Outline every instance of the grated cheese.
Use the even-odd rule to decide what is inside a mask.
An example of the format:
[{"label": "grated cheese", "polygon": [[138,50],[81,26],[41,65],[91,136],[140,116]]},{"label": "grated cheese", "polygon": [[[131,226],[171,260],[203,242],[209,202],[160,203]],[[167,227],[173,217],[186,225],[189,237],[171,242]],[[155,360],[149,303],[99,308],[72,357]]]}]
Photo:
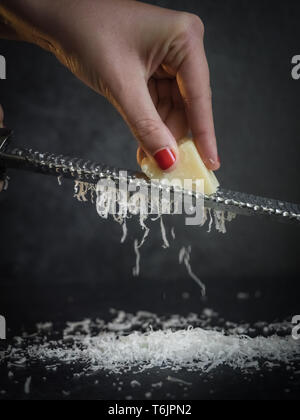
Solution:
[{"label": "grated cheese", "polygon": [[133,269],[133,275],[136,277],[138,277],[140,273],[140,265],[141,255],[139,250],[140,246],[137,240],[135,240],[134,243],[134,248],[136,255],[136,263],[134,268]]},{"label": "grated cheese", "polygon": [[122,228],[123,234],[121,240],[122,245],[124,242],[125,244],[125,242],[127,238],[128,231],[127,226],[127,222],[125,218],[122,224]]},{"label": "grated cheese", "polygon": [[160,222],[161,234],[163,242],[163,248],[166,249],[170,247],[169,241],[168,241],[167,237],[166,230],[163,219],[163,216],[160,217]]},{"label": "grated cheese", "polygon": [[[271,370],[284,363],[289,370],[299,371],[300,353],[300,344],[291,338],[291,323],[274,324],[258,323],[253,326],[228,323],[222,324],[221,318],[211,310],[207,309],[200,317],[194,314],[184,317],[176,315],[166,318],[143,311],[133,314],[128,314],[122,311],[111,311],[115,317],[109,324],[101,320],[92,321],[87,319],[81,322],[67,324],[65,330],[59,333],[53,329],[53,337],[49,337],[48,332],[41,330],[36,334],[20,341],[15,341],[15,346],[11,347],[5,355],[6,362],[13,366],[20,366],[19,360],[26,360],[27,366],[37,361],[45,366],[46,370],[56,371],[62,364],[71,366],[75,363],[82,366],[80,373],[73,373],[76,377],[103,370],[109,373],[141,372],[153,368],[170,369],[175,372],[185,369],[189,371],[210,372],[221,366],[239,369],[244,373],[265,369]],[[26,394],[30,392],[31,378],[27,378],[24,390]],[[171,375],[166,380],[189,385]],[[248,334],[256,330],[256,334],[252,339]],[[131,387],[139,386],[137,381],[132,381]],[[259,333],[262,329],[267,331],[263,337]],[[160,386],[154,383],[153,388]],[[211,316],[206,318],[205,313]]]},{"label": "grated cheese", "polygon": [[185,265],[189,275],[199,286],[201,288],[202,296],[205,296],[206,292],[206,287],[200,279],[193,273],[190,260],[191,258],[191,254],[192,248],[190,247],[186,248],[184,247],[180,250],[179,257],[179,263]]},{"label": "grated cheese", "polygon": [[130,383],[132,388],[141,387],[141,383],[136,380],[132,380],[134,381],[130,381],[132,382]]},{"label": "grated cheese", "polygon": [[211,209],[208,209],[209,216],[210,218],[208,230],[208,233],[211,233],[212,228],[213,224],[213,220],[212,211]]},{"label": "grated cheese", "polygon": [[171,235],[173,240],[176,240],[176,234],[175,229],[173,226],[171,230]]},{"label": "grated cheese", "polygon": [[24,393],[27,395],[31,394],[30,393],[32,378],[31,377],[27,378],[27,379],[24,386]]},{"label": "grated cheese", "polygon": [[192,386],[192,383],[188,382],[185,381],[178,378],[173,377],[169,376],[167,377],[167,381],[175,383],[182,384],[180,385]]},{"label": "grated cheese", "polygon": [[[101,180],[96,187],[86,182],[76,181],[74,197],[81,202],[87,202],[89,198],[93,203],[96,194],[96,206],[99,216],[104,219],[108,219],[112,209],[116,210],[118,206],[118,213],[114,213],[112,216],[115,221],[121,225],[122,231],[121,244],[126,241],[128,233],[127,220],[134,216],[139,216],[139,222],[144,234],[140,243],[137,239],[133,242],[136,262],[133,268],[133,276],[140,276],[141,249],[149,235],[150,229],[145,223],[149,219],[154,222],[159,220],[162,240],[164,249],[170,248],[170,243],[167,237],[166,229],[163,218],[163,214],[159,213],[156,218],[150,217],[147,211],[148,207],[145,197],[142,192],[135,193],[131,197],[127,191],[118,191],[117,187],[113,182],[106,190],[102,188]],[[211,232],[213,224],[218,232],[222,233],[226,233],[226,221],[230,222],[235,218],[235,214],[209,209],[205,209],[204,220],[200,223],[203,227],[209,218],[209,223],[208,232]],[[184,251],[185,247],[180,252],[180,263],[184,263],[187,269],[189,275],[201,288],[202,295],[205,295],[206,289],[204,285],[200,280],[193,272],[191,267],[190,258],[191,249]],[[170,202],[165,203],[163,198],[158,197],[157,197],[158,202],[153,206],[161,211],[171,206]],[[175,241],[176,237],[174,227],[171,230],[171,238]],[[158,201],[162,200],[162,206]]]},{"label": "grated cheese", "polygon": [[90,197],[90,199],[94,204],[94,199],[95,189],[94,185],[91,184],[86,182],[76,181],[75,180],[74,193],[74,198],[81,202],[88,202]]}]

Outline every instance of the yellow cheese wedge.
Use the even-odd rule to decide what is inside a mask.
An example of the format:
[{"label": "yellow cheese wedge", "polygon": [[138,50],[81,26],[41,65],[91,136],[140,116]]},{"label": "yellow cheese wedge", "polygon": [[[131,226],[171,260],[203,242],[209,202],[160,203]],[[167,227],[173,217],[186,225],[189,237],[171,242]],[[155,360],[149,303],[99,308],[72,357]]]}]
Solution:
[{"label": "yellow cheese wedge", "polygon": [[194,181],[201,179],[204,179],[204,194],[211,195],[215,193],[220,185],[213,171],[208,170],[203,162],[195,145],[193,139],[183,139],[178,143],[179,153],[179,161],[174,171],[170,172],[164,172],[159,168],[154,160],[148,157],[143,159],[141,167],[143,172],[151,179],[159,180],[160,181],[167,180],[172,183],[173,180],[179,179],[182,183],[188,179]]}]

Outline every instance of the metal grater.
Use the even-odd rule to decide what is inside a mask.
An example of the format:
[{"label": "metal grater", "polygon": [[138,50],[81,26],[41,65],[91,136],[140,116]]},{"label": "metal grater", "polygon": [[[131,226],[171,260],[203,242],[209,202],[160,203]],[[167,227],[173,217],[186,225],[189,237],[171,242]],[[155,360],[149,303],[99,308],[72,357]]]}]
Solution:
[{"label": "metal grater", "polygon": [[[120,181],[120,170],[101,164],[76,158],[72,158],[60,155],[56,155],[49,153],[42,153],[28,149],[17,149],[9,148],[10,140],[12,136],[12,131],[8,129],[0,129],[0,178],[4,179],[6,170],[10,169],[24,170],[47,175],[51,175],[88,183],[95,184],[101,179],[109,178],[116,182]],[[250,216],[254,215],[265,216],[276,220],[280,222],[287,222],[300,223],[300,205],[285,202],[277,200],[259,197],[249,194],[230,191],[231,190],[220,189],[215,195],[204,197],[205,207],[237,214]],[[126,171],[128,175],[126,181],[147,184],[150,188],[150,181],[143,173],[131,171]],[[188,193],[197,199],[197,194],[193,192]],[[159,188],[164,189],[165,185],[160,185]]]}]

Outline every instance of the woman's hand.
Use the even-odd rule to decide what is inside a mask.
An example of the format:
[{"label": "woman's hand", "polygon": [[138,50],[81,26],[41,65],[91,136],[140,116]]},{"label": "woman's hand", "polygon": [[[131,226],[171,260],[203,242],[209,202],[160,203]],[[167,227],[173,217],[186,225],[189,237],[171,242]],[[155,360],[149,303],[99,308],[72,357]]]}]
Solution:
[{"label": "woman's hand", "polygon": [[178,152],[176,140],[185,136],[191,130],[198,149],[207,167],[214,170],[218,169],[220,165],[217,150],[213,119],[209,70],[203,43],[204,29],[202,22],[197,16],[165,9],[130,0],[43,0],[3,0],[0,13],[19,38],[36,43],[54,53],[59,60],[80,79],[110,101],[119,111],[137,139],[140,147],[138,161],[144,152],[155,158],[160,166],[171,170],[176,161]]}]

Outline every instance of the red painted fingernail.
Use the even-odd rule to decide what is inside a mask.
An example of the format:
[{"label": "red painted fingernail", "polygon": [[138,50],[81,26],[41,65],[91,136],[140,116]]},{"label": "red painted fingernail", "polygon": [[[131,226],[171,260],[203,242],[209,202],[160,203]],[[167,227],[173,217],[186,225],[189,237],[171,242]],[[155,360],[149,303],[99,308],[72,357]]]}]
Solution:
[{"label": "red painted fingernail", "polygon": [[163,170],[167,170],[173,166],[176,161],[176,156],[172,150],[168,148],[166,148],[161,150],[154,155],[154,157],[159,167]]}]

